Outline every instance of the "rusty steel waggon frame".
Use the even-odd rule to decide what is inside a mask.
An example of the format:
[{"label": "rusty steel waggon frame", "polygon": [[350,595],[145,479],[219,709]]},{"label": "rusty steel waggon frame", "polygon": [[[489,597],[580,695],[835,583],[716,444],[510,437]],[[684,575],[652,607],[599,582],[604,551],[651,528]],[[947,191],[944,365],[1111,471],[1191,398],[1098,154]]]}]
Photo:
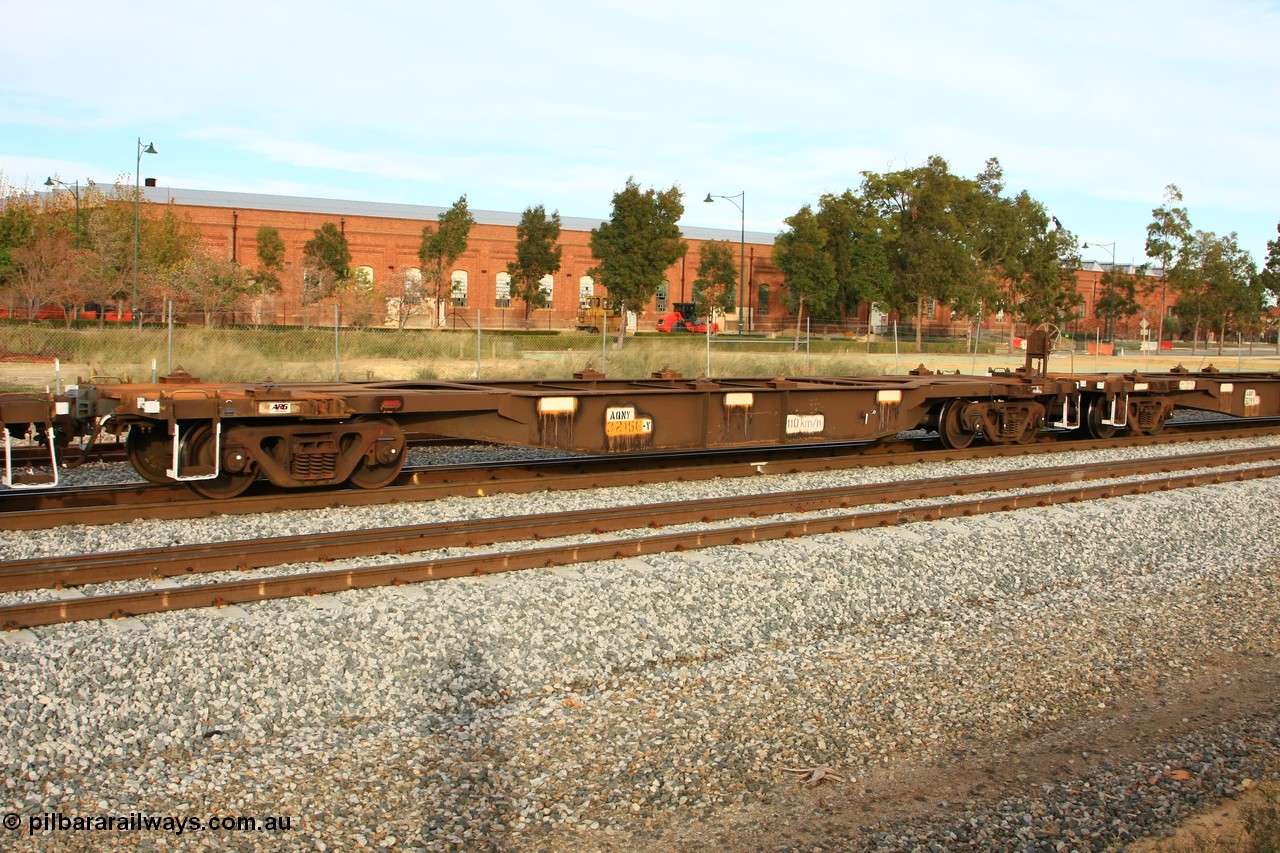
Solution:
[{"label": "rusty steel waggon frame", "polygon": [[[591,371],[558,381],[401,382],[285,384],[201,383],[181,374],[158,382],[70,386],[61,394],[0,394],[0,432],[5,438],[4,485],[14,489],[57,485],[60,450],[74,438],[123,433],[131,462],[142,476],[154,482],[186,482],[196,493],[215,498],[235,497],[259,477],[285,488],[340,485],[377,488],[392,482],[403,467],[407,432],[577,452],[612,453],[882,440],[919,427],[936,431],[945,446],[962,449],[975,441],[1018,443],[1033,441],[1043,428],[1071,429],[1104,440],[1123,430],[1138,434],[1158,432],[1176,407],[1243,417],[1280,416],[1280,374],[1189,372],[1179,367],[1166,374],[1047,374],[1048,344],[1043,336],[1033,336],[1024,368],[978,376],[935,374],[921,367],[904,376],[689,380],[667,372],[636,380],[610,380]],[[10,457],[13,438],[31,438],[49,447],[49,465],[16,472]]]}]

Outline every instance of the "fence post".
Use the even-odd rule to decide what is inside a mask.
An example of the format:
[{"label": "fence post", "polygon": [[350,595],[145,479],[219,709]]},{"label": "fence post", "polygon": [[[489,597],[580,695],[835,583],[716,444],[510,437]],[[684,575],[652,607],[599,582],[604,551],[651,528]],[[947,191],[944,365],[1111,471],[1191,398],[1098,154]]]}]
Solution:
[{"label": "fence post", "polygon": [[335,364],[335,382],[340,382],[340,346],[339,335],[340,313],[340,306],[335,303],[334,308],[334,322]]},{"label": "fence post", "polygon": [[812,323],[811,317],[806,317],[806,373],[811,376],[813,375],[811,355],[811,347],[812,333],[811,329]]},{"label": "fence post", "polygon": [[481,343],[481,312],[477,307],[476,314],[476,379],[481,379],[481,360],[482,356]]},{"label": "fence post", "polygon": [[174,316],[173,304],[172,300],[166,300],[167,326],[167,355],[168,361],[167,374],[173,374],[173,338]]}]

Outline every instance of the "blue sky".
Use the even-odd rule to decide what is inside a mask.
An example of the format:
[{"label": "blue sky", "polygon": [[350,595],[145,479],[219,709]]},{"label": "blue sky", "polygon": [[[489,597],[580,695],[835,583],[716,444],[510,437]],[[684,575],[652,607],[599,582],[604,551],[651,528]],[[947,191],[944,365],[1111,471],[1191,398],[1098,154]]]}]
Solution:
[{"label": "blue sky", "polygon": [[[1009,193],[1027,189],[1084,242],[1112,243],[1119,262],[1142,262],[1146,226],[1168,183],[1181,187],[1194,228],[1235,233],[1260,264],[1280,217],[1280,3],[1239,0],[1144,2],[881,2],[717,0],[556,0],[507,2],[221,0],[211,5],[148,0],[0,0],[6,34],[0,78],[0,178],[10,187],[39,186],[50,174],[65,181],[132,182],[139,136],[161,152],[143,157],[142,174],[163,186],[445,206],[465,192],[473,209],[518,211],[538,203],[565,216],[607,218],[612,197],[631,175],[644,187],[679,185],[685,193],[685,225],[738,229],[741,214],[729,202],[701,203],[706,194],[745,195],[746,228],[775,234],[801,205],[859,185],[861,172],[910,168],[939,153],[959,175],[974,176],[991,155],[1001,159]],[[1104,249],[1083,251],[1085,259],[1110,260]]]}]

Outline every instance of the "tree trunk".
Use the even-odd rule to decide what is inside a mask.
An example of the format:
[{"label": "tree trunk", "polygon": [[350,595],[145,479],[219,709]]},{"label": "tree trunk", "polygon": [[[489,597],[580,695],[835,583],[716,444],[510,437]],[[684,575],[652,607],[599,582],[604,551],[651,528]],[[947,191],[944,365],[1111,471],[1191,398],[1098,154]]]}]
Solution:
[{"label": "tree trunk", "polygon": [[[616,348],[621,350],[625,338],[629,311],[624,306],[620,311],[618,335],[616,341]],[[607,332],[607,315],[604,320],[605,329]]]},{"label": "tree trunk", "polygon": [[916,353],[923,353],[922,336],[924,298],[924,297],[917,297],[916,333]]}]

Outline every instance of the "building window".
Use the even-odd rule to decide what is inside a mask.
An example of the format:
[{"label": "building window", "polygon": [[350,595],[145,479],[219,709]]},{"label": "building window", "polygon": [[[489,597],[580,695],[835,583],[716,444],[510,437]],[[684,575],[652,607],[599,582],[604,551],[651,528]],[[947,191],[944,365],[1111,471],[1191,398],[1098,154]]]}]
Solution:
[{"label": "building window", "polygon": [[495,307],[500,308],[509,308],[511,301],[510,291],[511,285],[511,277],[509,273],[503,272],[498,272],[495,277]]},{"label": "building window", "polygon": [[374,271],[372,267],[368,266],[359,266],[354,269],[353,274],[353,279],[357,290],[367,293],[372,292],[374,285]]},{"label": "building window", "polygon": [[421,298],[422,290],[422,274],[420,268],[406,268],[403,274],[403,287],[404,289],[403,300],[405,304],[418,304]]},{"label": "building window", "polygon": [[452,305],[456,307],[465,307],[467,304],[468,275],[466,271],[456,270],[451,274],[451,291]]},{"label": "building window", "polygon": [[655,295],[655,303],[656,311],[662,313],[668,311],[667,303],[669,291],[669,285],[666,281],[658,286]]},{"label": "building window", "polygon": [[935,319],[936,309],[936,301],[934,297],[926,297],[923,312],[923,319],[926,321],[931,321]]},{"label": "building window", "polygon": [[579,300],[580,304],[587,304],[594,294],[594,281],[592,277],[588,276],[582,276],[579,280]]},{"label": "building window", "polygon": [[547,274],[539,281],[539,288],[546,298],[546,307],[549,308],[553,306],[554,288],[554,278],[551,274]]},{"label": "building window", "polygon": [[768,285],[759,285],[757,296],[756,314],[760,316],[768,316],[770,308],[770,289]]}]

